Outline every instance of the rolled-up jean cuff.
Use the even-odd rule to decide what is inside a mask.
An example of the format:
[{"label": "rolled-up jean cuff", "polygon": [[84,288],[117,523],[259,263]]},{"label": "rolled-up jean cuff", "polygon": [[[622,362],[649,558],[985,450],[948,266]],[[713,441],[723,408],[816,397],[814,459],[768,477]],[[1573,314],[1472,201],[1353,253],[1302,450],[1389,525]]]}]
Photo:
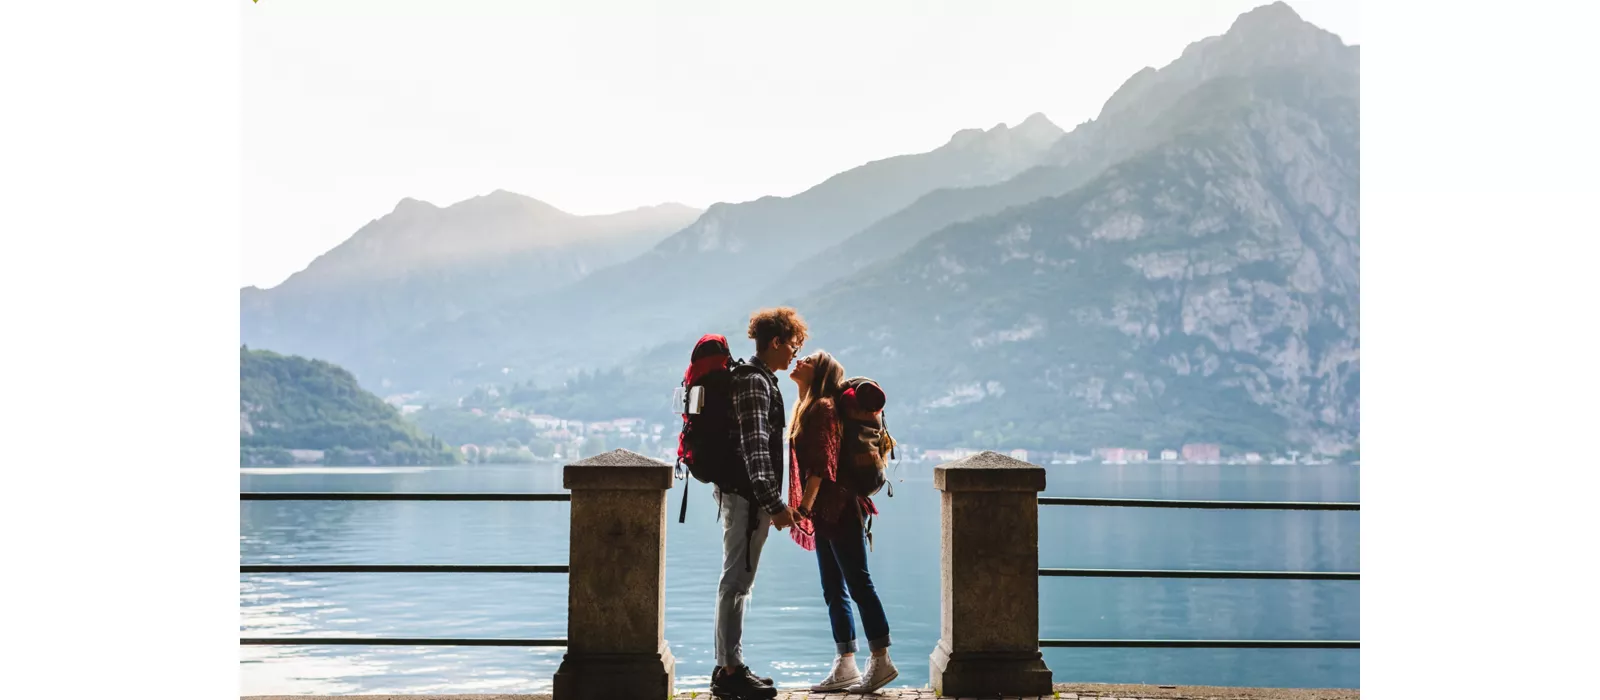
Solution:
[{"label": "rolled-up jean cuff", "polygon": [[836,642],[836,652],[841,655],[846,654],[855,654],[858,650],[855,639],[847,642]]},{"label": "rolled-up jean cuff", "polygon": [[887,649],[891,644],[891,640],[890,636],[886,635],[880,639],[869,640],[869,650],[876,651]]}]

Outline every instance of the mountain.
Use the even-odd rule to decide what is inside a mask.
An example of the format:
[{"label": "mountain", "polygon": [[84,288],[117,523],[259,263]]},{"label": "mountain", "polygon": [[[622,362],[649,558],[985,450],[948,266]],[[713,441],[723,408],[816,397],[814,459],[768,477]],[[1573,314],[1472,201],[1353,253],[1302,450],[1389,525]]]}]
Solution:
[{"label": "mountain", "polygon": [[936,151],[868,163],[793,197],[714,205],[695,221],[640,255],[550,292],[509,299],[394,334],[350,364],[365,381],[464,392],[483,383],[499,383],[505,401],[574,419],[664,415],[694,337],[703,332],[727,333],[742,353],[744,315],[757,306],[792,300],[812,324],[810,347],[834,350],[850,371],[880,379],[891,394],[891,428],[906,443],[936,447],[1073,449],[1122,444],[1152,449],[1215,441],[1228,450],[1344,452],[1359,444],[1359,51],[1276,2],[1241,15],[1226,33],[1191,44],[1169,65],[1135,72],[1106,102],[1099,116],[1063,135],[1040,116],[1012,128],[963,131]]},{"label": "mountain", "polygon": [[1351,52],[1337,36],[1303,21],[1282,2],[1257,8],[1240,16],[1226,33],[1190,44],[1178,58],[1160,69],[1147,67],[1132,75],[1104,104],[1100,114],[1057,139],[1038,164],[1005,181],[983,186],[938,189],[802,262],[751,298],[793,301],[836,280],[904,252],[921,239],[941,228],[1044,198],[1064,194],[1084,184],[1110,166],[1171,138],[1185,124],[1166,115],[1180,99],[1202,84],[1218,78],[1251,76],[1268,71],[1301,67],[1357,70]]},{"label": "mountain", "polygon": [[[1277,3],[1244,14],[1225,35],[1196,42],[1166,69],[1141,71],[1113,96],[1092,130],[1083,125],[1057,143],[1053,154],[1094,152],[1079,185],[1047,197],[1026,189],[1049,168],[1031,170],[1000,186],[934,193],[876,226],[927,214],[923,227],[937,224],[932,206],[995,193],[995,201],[1031,201],[897,240],[893,251],[811,292],[790,296],[814,330],[807,349],[829,348],[852,372],[882,380],[893,401],[891,429],[912,445],[1002,448],[1082,449],[1120,444],[1153,448],[1216,441],[1231,450],[1303,449],[1336,455],[1359,444],[1359,52]],[[527,387],[511,394],[533,406],[577,417],[662,414],[697,332],[720,332],[742,342],[742,319],[732,314],[686,329],[685,337],[561,387]],[[840,254],[858,253],[866,238],[841,244]]]},{"label": "mountain", "polygon": [[838,174],[792,197],[767,197],[739,204],[716,203],[690,225],[638,257],[594,273],[551,294],[533,295],[481,312],[470,312],[397,337],[354,366],[361,375],[401,387],[438,386],[450,381],[465,386],[506,377],[557,379],[576,369],[607,366],[697,324],[735,292],[754,289],[787,270],[785,262],[805,258],[939,188],[1000,182],[1033,165],[1061,137],[1061,130],[1038,114],[1011,128],[1001,123],[987,130],[971,129],[958,132],[944,145],[929,152],[874,161]]},{"label": "mountain", "polygon": [[602,216],[577,216],[525,196],[501,190],[443,208],[413,199],[403,199],[390,214],[372,222],[278,286],[267,290],[250,287],[240,290],[242,342],[343,362],[359,359],[371,346],[434,321],[454,319],[467,311],[559,288],[603,267],[634,257],[698,217],[701,211],[673,203]]},{"label": "mountain", "polygon": [[[875,265],[806,300],[801,308],[818,332],[811,346],[832,348],[850,371],[879,378],[900,403],[897,428],[924,444],[1046,448],[1118,445],[1174,447],[1185,442],[1217,442],[1232,450],[1302,448],[1335,455],[1359,446],[1359,87],[1354,48],[1333,60],[1210,79],[1175,102],[1166,115],[1178,133],[1163,144],[1117,164],[1074,191],[940,230],[891,261]],[[1274,31],[1272,41],[1322,41],[1319,30],[1307,25]]]},{"label": "mountain", "polygon": [[327,362],[241,347],[240,358],[240,446],[246,462],[253,457],[273,462],[273,454],[282,455],[289,450],[318,450],[371,457],[374,462],[385,464],[426,464],[454,462],[454,455],[446,447],[424,436],[393,407],[361,388],[349,372]]}]

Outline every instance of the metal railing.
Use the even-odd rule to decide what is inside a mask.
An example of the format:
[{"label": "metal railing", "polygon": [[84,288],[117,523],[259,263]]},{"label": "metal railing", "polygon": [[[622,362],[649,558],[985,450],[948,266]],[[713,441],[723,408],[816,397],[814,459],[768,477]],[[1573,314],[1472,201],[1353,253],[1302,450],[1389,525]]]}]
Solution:
[{"label": "metal railing", "polygon": [[[240,492],[240,501],[485,501],[518,502],[571,501],[570,493],[388,493],[366,492]],[[370,565],[348,564],[240,564],[240,574],[304,573],[569,573],[567,565]],[[499,638],[380,638],[358,637],[244,637],[239,640],[241,645],[330,645],[564,647],[568,645],[565,639]]]},{"label": "metal railing", "polygon": [[1304,572],[1282,571],[1219,571],[1197,570],[1147,570],[1113,569],[1049,568],[1040,568],[1040,576],[1132,578],[1232,579],[1283,580],[1359,580],[1359,572]]},{"label": "metal railing", "polygon": [[442,492],[408,493],[369,492],[240,492],[241,501],[455,501],[495,501],[518,502],[541,501],[571,501],[570,493],[555,492],[545,493]]},{"label": "metal railing", "polygon": [[[1054,577],[1281,580],[1359,581],[1359,572],[1242,571],[1062,568],[1039,568],[1039,576]],[[241,492],[240,501],[491,501],[512,502],[571,501],[570,493],[379,493],[317,492]],[[306,573],[569,573],[566,565],[363,565],[343,564],[241,564],[240,574]],[[1051,497],[1038,497],[1039,505],[1237,510],[1359,511],[1359,502],[1277,502]],[[1175,640],[1123,639],[1040,639],[1041,648],[1202,648],[1359,649],[1359,640]],[[474,638],[258,637],[240,639],[240,645],[362,645],[564,647],[566,639]]]},{"label": "metal railing", "polygon": [[[1040,496],[1039,505],[1224,510],[1341,511],[1360,511],[1359,502],[1239,501],[1053,497]],[[1269,580],[1359,581],[1360,572],[1241,571],[1061,568],[1041,568],[1038,575],[1061,577],[1205,579]],[[1359,649],[1359,640],[1248,640],[1040,639],[1040,646],[1046,648],[1214,648],[1287,649]]]},{"label": "metal railing", "polygon": [[1048,497],[1040,496],[1038,500],[1040,505],[1099,506],[1122,507],[1233,510],[1301,510],[1324,511],[1359,511],[1359,502],[1294,502],[1270,501],[1202,500],[1134,499],[1106,498]]}]

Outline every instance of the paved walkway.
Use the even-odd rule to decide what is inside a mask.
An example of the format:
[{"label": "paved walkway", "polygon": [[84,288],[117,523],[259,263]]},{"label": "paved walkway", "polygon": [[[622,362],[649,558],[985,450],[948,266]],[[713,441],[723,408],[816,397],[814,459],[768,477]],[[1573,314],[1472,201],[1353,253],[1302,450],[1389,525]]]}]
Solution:
[{"label": "paved walkway", "polygon": [[[1056,684],[1055,694],[1042,696],[977,696],[973,700],[984,700],[1003,697],[1007,700],[1293,700],[1359,700],[1359,690],[1270,689],[1174,686],[1077,684]],[[850,695],[843,693],[813,693],[801,690],[779,692],[777,700],[933,700],[939,697],[930,689],[889,688],[871,696]],[[692,691],[678,694],[674,700],[710,700],[709,693]]]},{"label": "paved walkway", "polygon": [[[1056,691],[1053,695],[1019,698],[1011,696],[1004,700],[1289,700],[1359,700],[1359,690],[1274,689],[1184,686],[1116,685],[1091,684],[1055,684]],[[550,700],[550,695],[478,695],[399,695],[323,697],[313,696],[248,696],[242,700]],[[932,690],[899,688],[884,690],[873,696],[855,696],[838,693],[811,693],[804,691],[779,691],[778,700],[850,700],[861,698],[876,700],[932,700],[936,698]],[[704,690],[680,692],[673,700],[711,700],[709,693]],[[992,700],[1001,696],[978,696],[971,700]]]}]

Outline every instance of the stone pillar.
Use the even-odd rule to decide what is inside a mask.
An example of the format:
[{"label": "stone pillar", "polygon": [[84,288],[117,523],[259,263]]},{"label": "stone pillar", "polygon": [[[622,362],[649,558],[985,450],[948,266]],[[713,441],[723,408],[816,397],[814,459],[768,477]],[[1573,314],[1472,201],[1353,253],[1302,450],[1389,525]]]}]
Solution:
[{"label": "stone pillar", "polygon": [[1038,492],[1045,488],[1045,471],[1041,467],[988,451],[936,467],[933,484],[941,493],[941,637],[930,659],[930,683],[939,696],[1050,696],[1053,679],[1039,649],[1038,579]]},{"label": "stone pillar", "polygon": [[616,700],[620,698],[664,699],[673,695],[675,661],[664,638],[664,592],[667,492],[673,484],[672,465],[625,450],[619,449],[566,465],[562,483],[571,493],[567,652],[553,679],[554,700]]}]

